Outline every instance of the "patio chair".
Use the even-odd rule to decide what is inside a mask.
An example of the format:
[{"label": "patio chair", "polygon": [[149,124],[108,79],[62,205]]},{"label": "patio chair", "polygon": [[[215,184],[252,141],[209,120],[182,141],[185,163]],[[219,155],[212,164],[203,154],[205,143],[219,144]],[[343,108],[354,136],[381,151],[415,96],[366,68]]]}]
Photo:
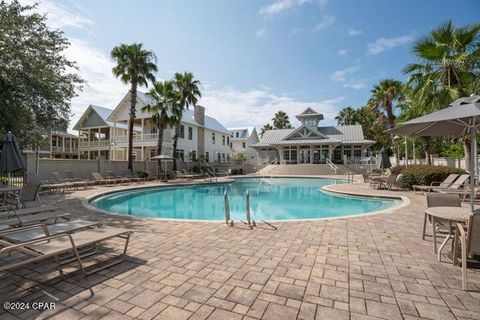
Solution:
[{"label": "patio chair", "polygon": [[58,172],[51,172],[51,176],[53,177],[55,182],[60,184],[64,184],[65,185],[65,189],[78,189],[78,185],[74,182],[68,181],[62,178]]},{"label": "patio chair", "polygon": [[380,180],[378,187],[379,189],[383,187],[382,186],[386,189],[389,190],[393,187],[396,182],[398,175],[396,174],[391,174],[385,179],[387,180]]},{"label": "patio chair", "polygon": [[[462,290],[467,290],[467,272],[468,262],[479,261],[473,257],[479,258],[480,252],[480,214],[474,213],[470,218],[466,226],[459,223],[458,222],[456,227],[453,254],[454,265],[458,265],[460,262],[462,269]],[[459,252],[461,256],[458,256]]]},{"label": "patio chair", "polygon": [[143,182],[147,180],[146,178],[142,178],[137,176],[133,176],[132,174],[128,173],[124,173],[123,176],[129,179],[134,182]]},{"label": "patio chair", "polygon": [[445,188],[438,188],[433,190],[436,192],[445,193],[446,191],[459,190],[465,187],[466,184],[468,183],[470,176],[469,174],[463,174],[455,180],[449,187]]},{"label": "patio chair", "polygon": [[[426,198],[427,208],[434,207],[461,207],[461,201],[459,195],[449,194],[446,195],[437,193],[425,193]],[[427,218],[431,223],[431,219],[425,212],[424,216],[422,236],[422,240],[425,240],[426,230]],[[442,220],[436,219],[437,225],[435,228],[443,226],[444,224]]]},{"label": "patio chair", "polygon": [[414,192],[421,191],[425,191],[429,192],[434,190],[435,189],[445,189],[451,186],[454,181],[458,178],[459,174],[451,174],[442,182],[433,182],[432,181],[430,185],[413,185],[412,187],[414,191]]},{"label": "patio chair", "polygon": [[[0,256],[17,252],[23,255],[18,255],[16,259],[11,259],[4,261],[0,264],[0,271],[14,269],[31,263],[53,258],[57,265],[61,276],[63,275],[63,265],[76,261],[81,272],[85,275],[89,275],[122,262],[126,254],[130,238],[132,231],[120,228],[104,227],[102,228],[86,230],[71,234],[59,234],[41,238],[22,243],[16,243],[5,240],[0,240],[0,245],[4,247],[0,251]],[[84,264],[84,258],[93,254],[97,254],[97,249],[98,245],[106,241],[115,238],[120,238],[126,241],[122,252],[106,264],[95,264],[87,269]],[[87,248],[93,248],[93,253],[92,250],[84,251]]]},{"label": "patio chair", "polygon": [[80,182],[84,183],[88,186],[91,186],[95,184],[95,181],[94,181],[90,179],[84,179],[76,177],[75,176],[72,170],[64,170],[65,176],[67,177],[69,181],[76,182]]}]

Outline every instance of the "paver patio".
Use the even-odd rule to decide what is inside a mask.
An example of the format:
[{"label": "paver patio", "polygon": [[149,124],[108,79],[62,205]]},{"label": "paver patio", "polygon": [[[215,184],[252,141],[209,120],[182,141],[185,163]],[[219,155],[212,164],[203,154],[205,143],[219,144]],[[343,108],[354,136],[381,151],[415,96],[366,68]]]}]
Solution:
[{"label": "paver patio", "polygon": [[[438,262],[433,251],[431,239],[421,241],[421,230],[425,205],[423,196],[399,191],[389,192],[399,195],[407,195],[411,201],[409,205],[390,213],[341,219],[294,222],[274,222],[275,229],[265,223],[257,222],[258,227],[252,231],[239,221],[231,228],[221,223],[145,220],[88,211],[80,202],[87,196],[114,188],[110,187],[97,187],[64,195],[45,195],[42,202],[62,207],[78,217],[105,221],[106,225],[121,226],[134,230],[126,262],[102,271],[85,279],[78,272],[62,280],[51,265],[39,264],[0,274],[0,301],[56,301],[56,309],[43,312],[32,310],[0,312],[0,319],[133,319],[266,319],[270,320],[283,319],[480,319],[480,270],[469,270],[469,292],[461,291],[461,269],[453,266],[445,256],[443,262]],[[373,194],[387,191],[374,191],[362,184],[333,186],[338,189]],[[92,286],[96,296],[89,298],[88,284]]]}]

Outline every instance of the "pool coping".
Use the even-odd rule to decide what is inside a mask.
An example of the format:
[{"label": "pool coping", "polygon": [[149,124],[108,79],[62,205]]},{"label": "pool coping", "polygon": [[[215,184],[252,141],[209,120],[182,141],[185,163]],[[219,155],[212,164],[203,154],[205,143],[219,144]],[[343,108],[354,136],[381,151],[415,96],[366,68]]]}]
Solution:
[{"label": "pool coping", "polygon": [[[132,216],[120,213],[112,212],[101,209],[95,206],[90,203],[93,199],[110,194],[126,191],[139,189],[160,188],[165,188],[183,186],[208,185],[213,184],[222,184],[234,182],[236,179],[253,178],[296,178],[325,179],[346,180],[336,176],[314,176],[292,175],[245,175],[218,181],[195,181],[187,183],[165,184],[166,185],[132,186],[127,188],[96,193],[83,199],[80,203],[86,208],[96,212],[128,218],[135,220],[169,221],[182,222],[193,222],[216,223],[225,223],[225,220],[210,220],[188,219]],[[305,221],[328,220],[342,219],[368,216],[384,214],[389,214],[397,210],[406,207],[412,202],[407,196],[395,195],[380,195],[382,194],[368,195],[351,191],[335,190],[330,187],[338,184],[333,184],[324,186],[319,189],[320,192],[330,193],[336,196],[350,196],[366,198],[380,198],[396,200],[402,200],[399,204],[385,209],[364,213],[347,215],[343,215],[338,217],[327,217],[300,219],[270,220],[252,220],[256,221],[275,222],[298,222]],[[360,180],[354,180],[353,184],[359,184]]]}]

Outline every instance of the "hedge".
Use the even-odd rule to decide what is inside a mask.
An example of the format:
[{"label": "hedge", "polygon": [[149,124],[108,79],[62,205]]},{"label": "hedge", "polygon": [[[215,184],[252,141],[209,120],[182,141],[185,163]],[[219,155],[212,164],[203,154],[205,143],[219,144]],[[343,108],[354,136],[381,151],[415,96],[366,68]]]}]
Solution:
[{"label": "hedge", "polygon": [[398,166],[390,168],[390,172],[393,174],[403,174],[402,185],[405,188],[412,188],[413,185],[429,185],[433,182],[441,182],[446,179],[449,174],[463,174],[466,172],[464,170],[446,166],[420,165],[411,165],[407,167],[403,166]]}]

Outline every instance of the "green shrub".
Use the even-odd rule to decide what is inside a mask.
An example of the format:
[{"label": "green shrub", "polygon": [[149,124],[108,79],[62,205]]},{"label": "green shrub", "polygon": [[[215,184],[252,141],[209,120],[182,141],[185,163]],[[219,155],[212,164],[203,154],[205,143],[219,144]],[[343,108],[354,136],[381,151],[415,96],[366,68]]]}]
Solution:
[{"label": "green shrub", "polygon": [[442,182],[450,174],[462,174],[466,172],[462,169],[459,169],[451,167],[444,166],[422,165],[412,165],[407,167],[403,166],[399,166],[390,168],[390,172],[393,174],[403,174],[402,186],[406,188],[410,188],[414,185],[429,185],[433,182]]},{"label": "green shrub", "polygon": [[148,177],[148,173],[145,171],[137,171],[137,176],[140,178],[146,178]]}]

